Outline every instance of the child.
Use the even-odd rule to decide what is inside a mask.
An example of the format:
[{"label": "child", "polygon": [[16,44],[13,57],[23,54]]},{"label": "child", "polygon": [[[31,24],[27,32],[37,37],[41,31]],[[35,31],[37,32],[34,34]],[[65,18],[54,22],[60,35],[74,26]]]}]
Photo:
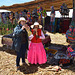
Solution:
[{"label": "child", "polygon": [[29,36],[29,40],[31,40],[30,46],[29,47],[28,56],[27,60],[28,58],[29,63],[34,64],[38,64],[36,63],[41,64],[42,64],[46,63],[47,59],[46,57],[46,53],[42,43],[42,39],[45,39],[45,37],[41,29],[42,28],[41,24],[40,26],[38,22],[35,22],[34,25],[31,25],[32,30],[30,31],[32,31],[32,35]]}]

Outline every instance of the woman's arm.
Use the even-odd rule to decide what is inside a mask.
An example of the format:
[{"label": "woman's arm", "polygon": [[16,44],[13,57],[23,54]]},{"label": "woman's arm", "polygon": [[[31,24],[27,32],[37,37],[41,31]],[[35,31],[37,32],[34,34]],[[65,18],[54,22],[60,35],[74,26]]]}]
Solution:
[{"label": "woman's arm", "polygon": [[32,34],[29,36],[29,40],[33,40],[31,39],[35,36]]},{"label": "woman's arm", "polygon": [[44,33],[41,31],[41,34],[40,39],[45,39]]},{"label": "woman's arm", "polygon": [[[45,37],[42,31],[41,32],[41,36],[39,38],[41,39],[45,39]],[[33,34],[29,36],[29,40],[33,40],[31,39],[35,36]]]},{"label": "woman's arm", "polygon": [[21,29],[23,28],[19,29],[19,27],[15,27],[14,30],[13,36],[15,36],[19,37],[21,34],[23,30]]}]

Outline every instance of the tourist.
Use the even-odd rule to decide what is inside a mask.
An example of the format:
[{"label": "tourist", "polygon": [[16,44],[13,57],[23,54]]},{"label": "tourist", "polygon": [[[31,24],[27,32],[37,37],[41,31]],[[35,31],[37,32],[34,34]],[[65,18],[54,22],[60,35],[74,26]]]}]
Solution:
[{"label": "tourist", "polygon": [[26,30],[26,25],[25,27],[26,23],[26,19],[24,17],[20,17],[20,18],[18,22],[19,26],[18,24],[14,29],[13,36],[13,43],[12,47],[16,52],[17,53],[16,62],[17,70],[21,69],[20,68],[20,58],[22,58],[22,63],[25,64],[25,57],[26,49],[28,49],[28,34]]}]

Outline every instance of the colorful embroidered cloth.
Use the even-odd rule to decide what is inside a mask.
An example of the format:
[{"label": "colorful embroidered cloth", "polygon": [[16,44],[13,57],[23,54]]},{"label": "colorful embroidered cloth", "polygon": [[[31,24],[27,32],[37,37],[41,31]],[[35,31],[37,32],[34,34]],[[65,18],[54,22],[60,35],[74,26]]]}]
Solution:
[{"label": "colorful embroidered cloth", "polygon": [[71,25],[69,26],[69,30],[67,30],[66,35],[67,39],[73,42],[75,42],[75,23],[72,21]]},{"label": "colorful embroidered cloth", "polygon": [[67,48],[67,56],[72,57],[70,56],[75,56],[75,50],[72,49],[71,46]]}]

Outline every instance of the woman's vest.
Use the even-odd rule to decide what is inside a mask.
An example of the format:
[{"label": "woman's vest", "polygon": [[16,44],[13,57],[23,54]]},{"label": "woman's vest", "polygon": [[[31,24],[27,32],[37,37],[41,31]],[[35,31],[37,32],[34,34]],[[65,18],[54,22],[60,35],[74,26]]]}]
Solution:
[{"label": "woman's vest", "polygon": [[[41,39],[36,37],[36,34],[35,34],[31,41],[31,42],[35,43],[39,43],[42,42]],[[37,32],[38,36],[41,36],[41,29],[37,29]],[[30,30],[32,31],[32,35],[34,31],[34,30],[35,29]]]}]

